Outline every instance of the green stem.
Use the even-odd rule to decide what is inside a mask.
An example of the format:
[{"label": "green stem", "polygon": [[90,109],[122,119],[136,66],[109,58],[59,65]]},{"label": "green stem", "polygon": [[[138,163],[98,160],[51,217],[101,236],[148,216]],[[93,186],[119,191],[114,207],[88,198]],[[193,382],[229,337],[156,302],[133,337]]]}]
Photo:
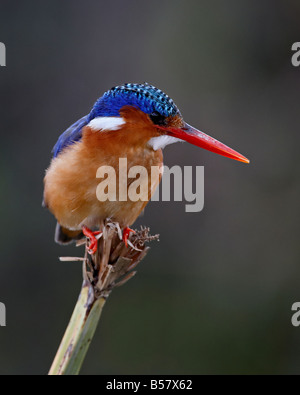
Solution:
[{"label": "green stem", "polygon": [[49,375],[78,375],[99,321],[105,301],[104,298],[95,299],[93,291],[90,285],[86,283],[84,283],[77,303],[74,310],[73,314],[55,358],[49,373]]}]

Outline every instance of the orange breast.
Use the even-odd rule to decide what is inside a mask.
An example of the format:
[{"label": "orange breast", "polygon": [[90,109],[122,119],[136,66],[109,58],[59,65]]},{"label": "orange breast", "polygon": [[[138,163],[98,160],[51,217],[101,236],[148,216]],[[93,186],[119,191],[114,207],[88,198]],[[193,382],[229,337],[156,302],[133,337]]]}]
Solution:
[{"label": "orange breast", "polygon": [[[149,200],[159,183],[162,176],[151,178],[151,168],[162,167],[162,150],[154,151],[147,143],[151,138],[157,136],[158,133],[145,114],[135,108],[125,108],[121,114],[127,123],[119,130],[113,131],[95,131],[86,126],[83,132],[82,140],[66,148],[58,157],[53,159],[44,179],[45,188],[44,193],[46,204],[62,226],[74,230],[80,229],[83,224],[89,227],[99,226],[106,217],[118,222],[122,227],[131,225],[137,218],[149,201],[132,201],[129,195],[127,201],[120,201],[125,196],[120,196],[119,185],[128,190],[126,194],[133,195],[135,179],[121,177],[127,171],[124,167],[124,161],[121,161],[121,168],[119,168],[119,158],[126,158],[128,173],[135,166],[141,166],[146,169],[148,176],[142,183],[146,187]],[[116,179],[116,201],[100,201],[102,188],[102,179],[96,177],[98,169],[103,166],[110,166],[115,169]],[[141,192],[139,187],[136,192]]]}]

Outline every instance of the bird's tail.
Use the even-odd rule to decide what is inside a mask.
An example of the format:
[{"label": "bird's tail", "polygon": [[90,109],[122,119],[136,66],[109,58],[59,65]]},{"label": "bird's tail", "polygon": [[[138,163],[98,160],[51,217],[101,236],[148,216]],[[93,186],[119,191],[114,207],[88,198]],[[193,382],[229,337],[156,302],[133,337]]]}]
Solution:
[{"label": "bird's tail", "polygon": [[81,231],[72,231],[68,229],[63,227],[58,223],[57,223],[55,231],[55,242],[59,244],[68,244],[80,239],[81,238],[83,238],[83,235]]}]

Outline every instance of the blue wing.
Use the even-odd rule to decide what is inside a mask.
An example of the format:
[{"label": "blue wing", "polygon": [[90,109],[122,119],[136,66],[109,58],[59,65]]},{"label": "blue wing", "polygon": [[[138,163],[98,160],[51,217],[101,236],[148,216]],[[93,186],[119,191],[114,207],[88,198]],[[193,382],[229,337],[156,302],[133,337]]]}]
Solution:
[{"label": "blue wing", "polygon": [[53,152],[53,156],[54,158],[66,147],[81,139],[82,135],[82,128],[88,124],[89,122],[89,115],[86,115],[80,119],[63,132],[59,138],[52,151]]}]

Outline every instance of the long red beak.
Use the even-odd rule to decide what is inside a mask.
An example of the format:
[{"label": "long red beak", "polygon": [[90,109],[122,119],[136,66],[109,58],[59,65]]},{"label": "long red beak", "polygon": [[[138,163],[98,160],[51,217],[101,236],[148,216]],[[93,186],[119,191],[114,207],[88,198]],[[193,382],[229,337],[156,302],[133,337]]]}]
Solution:
[{"label": "long red beak", "polygon": [[185,123],[184,127],[180,128],[167,128],[161,127],[161,129],[164,129],[168,135],[175,137],[188,142],[194,145],[205,149],[224,156],[233,159],[246,163],[250,162],[246,157],[235,151],[217,140]]}]

